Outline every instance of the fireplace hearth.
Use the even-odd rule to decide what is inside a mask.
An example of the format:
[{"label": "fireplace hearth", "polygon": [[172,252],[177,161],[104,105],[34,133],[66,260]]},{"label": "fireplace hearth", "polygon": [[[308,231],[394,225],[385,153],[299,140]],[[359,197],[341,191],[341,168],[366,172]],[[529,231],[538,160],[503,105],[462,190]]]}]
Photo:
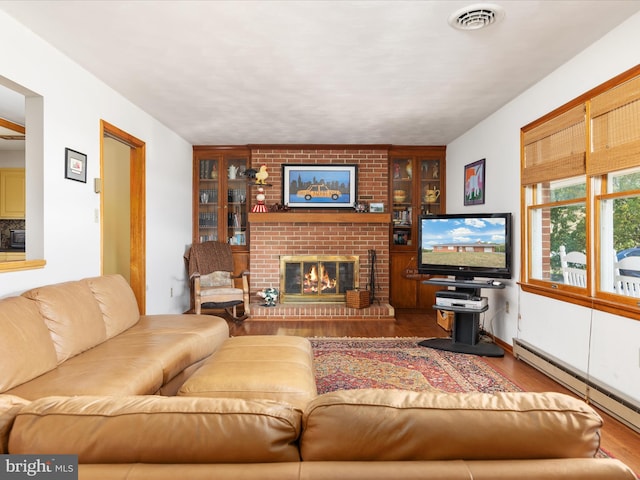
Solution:
[{"label": "fireplace hearth", "polygon": [[282,255],[280,259],[280,303],[344,303],[346,299],[346,291],[359,287],[359,257],[344,255],[300,255],[286,256]]}]

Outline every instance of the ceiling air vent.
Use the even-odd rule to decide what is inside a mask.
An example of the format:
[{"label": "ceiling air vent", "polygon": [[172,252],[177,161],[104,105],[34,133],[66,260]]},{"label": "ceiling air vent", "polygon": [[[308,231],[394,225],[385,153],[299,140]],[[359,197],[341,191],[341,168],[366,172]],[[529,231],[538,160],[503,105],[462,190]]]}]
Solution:
[{"label": "ceiling air vent", "polygon": [[449,24],[456,29],[465,30],[476,30],[487,27],[501,20],[504,15],[504,11],[499,5],[493,4],[474,4],[456,11],[449,18]]}]

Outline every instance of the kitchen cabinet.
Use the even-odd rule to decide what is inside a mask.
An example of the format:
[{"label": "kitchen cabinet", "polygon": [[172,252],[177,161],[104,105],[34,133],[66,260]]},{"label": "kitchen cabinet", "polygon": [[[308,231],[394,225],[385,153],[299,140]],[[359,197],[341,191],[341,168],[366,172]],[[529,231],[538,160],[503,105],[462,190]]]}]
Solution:
[{"label": "kitchen cabinet", "polygon": [[421,279],[417,274],[418,230],[418,217],[424,215],[445,213],[445,176],[446,146],[400,146],[391,148],[389,152],[390,180],[390,200],[392,219],[390,230],[390,302],[395,308],[422,309],[430,309],[435,302],[435,286],[422,284]]},{"label": "kitchen cabinet", "polygon": [[6,168],[0,170],[0,219],[25,219],[25,168]]}]

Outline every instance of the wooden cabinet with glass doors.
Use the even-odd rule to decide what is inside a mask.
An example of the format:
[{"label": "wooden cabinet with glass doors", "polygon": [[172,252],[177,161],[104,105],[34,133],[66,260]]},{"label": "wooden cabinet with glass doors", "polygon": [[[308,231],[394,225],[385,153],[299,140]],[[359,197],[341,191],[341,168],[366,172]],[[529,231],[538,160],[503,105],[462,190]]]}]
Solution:
[{"label": "wooden cabinet with glass doors", "polygon": [[391,266],[390,295],[391,304],[396,308],[409,308],[432,309],[436,288],[422,284],[419,277],[415,275],[417,267],[418,231],[418,217],[422,215],[445,213],[445,168],[446,146],[407,146],[405,147],[392,147],[389,152],[390,176],[390,201],[392,216],[390,247]]},{"label": "wooden cabinet with glass doors", "polygon": [[194,146],[193,193],[193,243],[200,243],[211,240],[229,243],[232,247],[236,269],[242,264],[244,269],[248,265],[249,237],[247,215],[250,210],[250,193],[247,188],[247,180],[244,173],[250,164],[250,153],[247,147],[226,147]]}]

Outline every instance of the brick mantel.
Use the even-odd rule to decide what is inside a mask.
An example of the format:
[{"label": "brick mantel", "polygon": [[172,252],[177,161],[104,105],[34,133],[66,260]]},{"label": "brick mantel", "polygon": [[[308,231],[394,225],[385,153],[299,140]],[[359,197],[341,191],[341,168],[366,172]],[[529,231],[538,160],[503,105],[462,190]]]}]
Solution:
[{"label": "brick mantel", "polygon": [[308,223],[330,223],[387,224],[391,224],[391,217],[390,213],[312,213],[280,212],[272,213],[249,213],[248,219],[251,224],[266,223],[297,223],[301,222]]}]

